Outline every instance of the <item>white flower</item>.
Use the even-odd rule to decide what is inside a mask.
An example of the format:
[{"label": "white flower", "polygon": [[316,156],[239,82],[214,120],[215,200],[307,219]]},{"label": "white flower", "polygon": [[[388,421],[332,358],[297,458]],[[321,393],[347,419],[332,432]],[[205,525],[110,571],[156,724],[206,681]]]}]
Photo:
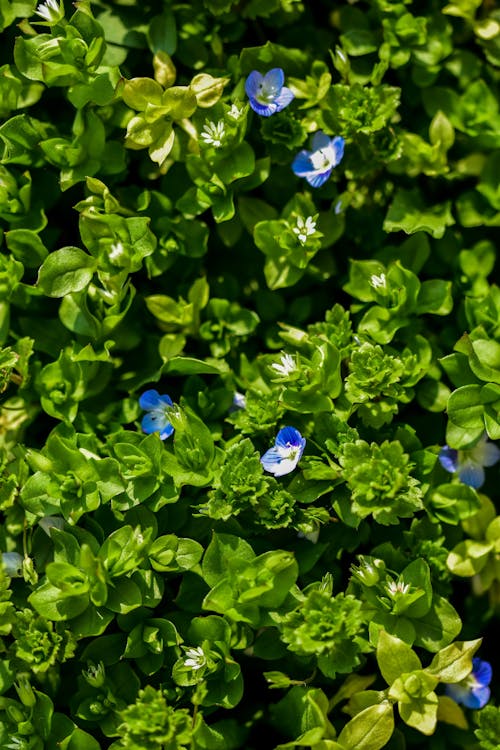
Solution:
[{"label": "white flower", "polygon": [[124,253],[124,249],[123,245],[121,241],[118,241],[111,244],[109,255],[109,260],[113,263],[119,260]]},{"label": "white flower", "polygon": [[220,121],[216,123],[212,121],[207,121],[204,125],[200,137],[208,145],[212,145],[217,148],[221,146],[225,133],[224,123]]},{"label": "white flower", "polygon": [[316,230],[316,221],[314,221],[312,216],[309,216],[304,220],[301,216],[297,217],[296,226],[291,229],[296,234],[299,241],[303,246],[306,242],[308,237],[314,234]]},{"label": "white flower", "polygon": [[237,106],[237,105],[233,103],[227,114],[228,116],[229,117],[236,120],[240,118],[243,113],[244,109],[243,107],[241,108]]},{"label": "white flower", "polygon": [[392,597],[396,596],[400,594],[407,594],[410,588],[410,584],[406,584],[401,581],[396,583],[395,581],[390,581],[386,586],[386,590],[388,594]]},{"label": "white flower", "polygon": [[194,648],[186,648],[186,657],[188,657],[184,659],[184,666],[193,670],[198,670],[206,665],[206,657],[201,647],[196,647]]},{"label": "white flower", "polygon": [[62,18],[64,14],[64,10],[56,0],[47,0],[43,3],[39,4],[35,11],[36,14],[52,25],[57,24]]},{"label": "white flower", "polygon": [[370,283],[372,287],[376,289],[381,288],[386,288],[386,277],[384,272],[379,275],[373,274],[370,278]]},{"label": "white flower", "polygon": [[276,372],[282,376],[288,376],[297,369],[297,363],[293,356],[284,352],[281,356],[281,363],[272,363],[271,366]]}]

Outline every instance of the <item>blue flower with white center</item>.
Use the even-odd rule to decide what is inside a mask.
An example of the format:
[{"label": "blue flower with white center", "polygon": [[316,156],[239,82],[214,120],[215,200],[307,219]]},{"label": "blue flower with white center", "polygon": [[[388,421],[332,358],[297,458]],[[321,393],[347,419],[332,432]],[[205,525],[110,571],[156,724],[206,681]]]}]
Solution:
[{"label": "blue flower with white center", "polygon": [[292,164],[292,169],[296,176],[305,178],[311,186],[316,188],[322,186],[329,178],[333,169],[339,164],[343,157],[345,141],[341,136],[331,138],[322,131],[318,131],[314,136],[312,140],[312,151],[303,150],[298,153]]},{"label": "blue flower with white center", "polygon": [[301,435],[299,431],[292,427],[284,427],[279,431],[275,441],[275,445],[266,452],[260,459],[264,469],[272,474],[276,477],[286,475],[295,469],[301,457],[305,447],[306,441]]},{"label": "blue flower with white center", "polygon": [[274,68],[263,75],[257,71],[252,71],[246,80],[245,85],[245,91],[248,97],[251,108],[258,114],[262,116],[267,117],[284,109],[293,100],[294,95],[290,89],[284,86],[284,71],[280,68]]},{"label": "blue flower with white center", "polygon": [[457,703],[472,709],[479,709],[484,707],[490,698],[490,688],[488,687],[492,678],[492,668],[489,663],[478,658],[474,658],[472,662],[473,666],[472,671],[466,678],[459,683],[446,685],[445,690],[446,694],[450,697]]},{"label": "blue flower with white center", "polygon": [[440,451],[439,456],[439,460],[443,468],[450,473],[457,473],[461,482],[475,489],[481,488],[485,480],[485,476],[484,467],[491,467],[500,460],[500,449],[494,444],[488,441],[486,434],[483,434],[479,441],[472,449],[466,450],[457,450],[449,448],[446,444]]},{"label": "blue flower with white center", "polygon": [[142,430],[147,434],[155,432],[159,432],[161,440],[164,440],[174,433],[174,428],[169,419],[169,407],[174,406],[171,398],[167,395],[160,395],[155,389],[151,389],[144,392],[139,399],[139,404],[141,408],[148,412],[143,418],[141,424]]}]

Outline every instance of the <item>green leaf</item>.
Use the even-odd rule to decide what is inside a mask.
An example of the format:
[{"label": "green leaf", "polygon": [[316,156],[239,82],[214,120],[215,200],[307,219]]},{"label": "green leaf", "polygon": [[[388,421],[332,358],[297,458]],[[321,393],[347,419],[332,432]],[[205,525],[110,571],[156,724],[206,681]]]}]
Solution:
[{"label": "green leaf", "polygon": [[453,225],[455,221],[451,213],[451,201],[431,206],[425,206],[418,190],[410,190],[398,189],[384,222],[384,230],[390,232],[403,231],[407,234],[412,234],[419,231],[425,231],[435,238],[442,238],[447,227]]},{"label": "green leaf", "polygon": [[37,284],[41,291],[50,297],[63,297],[69,293],[81,291],[87,287],[91,280],[97,264],[96,260],[78,248],[69,246],[53,252],[46,258],[39,271]]},{"label": "green leaf", "polygon": [[477,639],[472,641],[456,642],[441,650],[436,654],[426,671],[438,678],[440,682],[447,683],[458,683],[470,674],[472,667],[472,657],[481,645],[482,639]]},{"label": "green leaf", "polygon": [[408,645],[398,638],[383,630],[379,634],[377,649],[377,662],[382,675],[388,684],[390,685],[404,673],[412,672],[416,670],[420,670],[422,666],[418,657]]},{"label": "green leaf", "polygon": [[344,726],[338,738],[339,744],[346,750],[381,750],[388,742],[394,730],[394,722],[393,707],[391,703],[386,700],[378,704],[367,708],[359,713]]}]

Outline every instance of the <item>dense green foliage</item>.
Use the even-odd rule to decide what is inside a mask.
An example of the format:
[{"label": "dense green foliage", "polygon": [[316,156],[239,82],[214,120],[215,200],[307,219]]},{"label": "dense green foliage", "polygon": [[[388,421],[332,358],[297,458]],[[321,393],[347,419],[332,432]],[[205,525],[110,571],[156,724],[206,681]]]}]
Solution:
[{"label": "dense green foliage", "polygon": [[[0,554],[0,746],[9,750],[281,750],[305,747],[314,750],[491,750],[498,746],[498,690],[492,680],[490,705],[476,712],[455,702],[453,686],[474,690],[478,656],[500,670],[495,652],[500,604],[500,526],[494,441],[500,440],[500,296],[494,232],[500,224],[500,12],[490,0],[349,0],[276,0],[112,1],[0,0]],[[263,117],[245,86],[250,73],[282,69],[288,99]],[[298,152],[316,153],[310,137],[322,130],[339,151],[321,186],[299,176]],[[292,427],[297,440],[279,448],[283,427]]]}]

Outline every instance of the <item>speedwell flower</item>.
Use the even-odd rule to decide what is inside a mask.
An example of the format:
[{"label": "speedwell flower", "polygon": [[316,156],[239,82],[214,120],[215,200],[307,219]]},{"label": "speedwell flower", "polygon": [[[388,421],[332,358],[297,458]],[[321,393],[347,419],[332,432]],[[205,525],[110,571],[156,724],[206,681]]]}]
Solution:
[{"label": "speedwell flower", "polygon": [[292,427],[284,427],[279,431],[275,441],[275,445],[264,454],[261,458],[261,462],[265,470],[277,477],[287,474],[294,470],[298,463],[301,457],[305,447],[306,441],[301,435],[299,431]]},{"label": "speedwell flower", "polygon": [[284,109],[293,100],[294,95],[290,89],[284,86],[284,71],[280,68],[274,68],[263,75],[257,71],[252,71],[246,80],[245,85],[245,91],[248,97],[251,108],[258,114],[262,116],[267,117]]},{"label": "speedwell flower", "polygon": [[488,467],[492,466],[500,460],[500,449],[494,444],[488,441],[486,434],[483,434],[479,441],[472,449],[466,450],[458,450],[452,449],[445,445],[440,451],[439,456],[439,460],[443,468],[447,471],[453,473],[457,473],[461,482],[475,489],[480,488],[485,480],[485,476],[484,467]]},{"label": "speedwell flower", "polygon": [[341,136],[331,138],[322,131],[318,131],[312,139],[312,151],[304,150],[300,151],[295,158],[292,164],[292,170],[297,176],[305,178],[308,183],[313,187],[319,187],[323,185],[330,176],[333,168],[337,166],[343,158],[345,141]]},{"label": "speedwell flower", "polygon": [[174,406],[171,398],[167,395],[160,395],[155,389],[151,389],[144,392],[139,399],[139,404],[141,408],[148,412],[143,418],[141,423],[142,431],[148,434],[159,431],[161,440],[167,439],[174,431],[174,427],[169,420],[169,407]]},{"label": "speedwell flower", "polygon": [[445,690],[446,694],[450,697],[457,703],[472,709],[480,709],[487,703],[490,697],[490,688],[488,687],[492,678],[492,668],[489,662],[477,658],[472,659],[473,668],[471,673],[463,680],[457,684],[446,685]]}]

